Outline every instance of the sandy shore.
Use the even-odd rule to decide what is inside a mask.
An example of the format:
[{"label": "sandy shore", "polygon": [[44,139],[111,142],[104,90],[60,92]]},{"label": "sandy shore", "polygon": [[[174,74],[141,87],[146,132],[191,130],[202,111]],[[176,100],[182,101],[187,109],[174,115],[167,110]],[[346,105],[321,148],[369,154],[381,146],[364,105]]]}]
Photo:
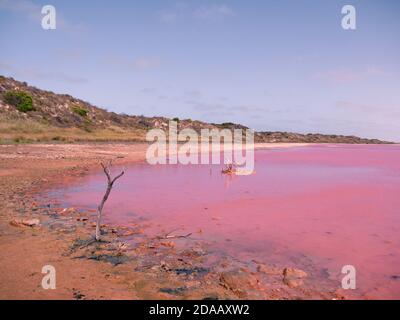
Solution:
[{"label": "sandy shore", "polygon": [[[176,250],[171,242],[164,239],[145,239],[133,249],[124,248],[123,236],[140,231],[140,224],[127,228],[104,226],[106,243],[85,245],[93,234],[93,213],[83,213],[73,209],[58,208],[56,203],[43,204],[38,202],[36,194],[55,185],[72,181],[99,167],[99,161],[114,158],[118,164],[132,163],[144,160],[147,144],[56,144],[51,145],[0,145],[0,267],[1,299],[213,299],[298,299],[338,299],[343,297],[334,292],[320,292],[312,286],[290,284],[285,277],[270,266],[259,265],[256,271],[224,261],[214,270],[202,270],[200,266],[207,247],[196,243],[181,251]],[[55,265],[57,272],[57,290],[44,290],[41,286],[43,265]],[[12,220],[35,218],[40,220],[40,226],[30,227],[10,225]],[[256,148],[271,148],[300,146],[304,144],[258,144]]]}]

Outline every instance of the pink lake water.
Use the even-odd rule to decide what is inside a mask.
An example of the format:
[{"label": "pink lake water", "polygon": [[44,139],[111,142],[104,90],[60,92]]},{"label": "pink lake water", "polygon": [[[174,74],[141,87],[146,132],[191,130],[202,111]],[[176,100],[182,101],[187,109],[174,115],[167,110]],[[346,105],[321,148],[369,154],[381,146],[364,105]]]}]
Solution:
[{"label": "pink lake water", "polygon": [[[255,174],[248,176],[229,176],[220,174],[221,166],[209,165],[167,165],[151,166],[144,163],[126,167],[126,173],[117,183],[106,205],[105,216],[106,223],[121,224],[140,219],[150,224],[154,233],[181,228],[181,233],[193,232],[197,237],[211,241],[211,250],[245,262],[254,260],[307,269],[310,263],[336,281],[339,290],[342,277],[341,270],[344,265],[353,265],[357,272],[357,289],[350,294],[358,298],[391,298],[400,299],[400,145],[315,145],[295,148],[260,150],[255,153]],[[83,178],[79,183],[55,191],[53,195],[69,206],[95,209],[105,189],[105,177],[100,171]]]}]

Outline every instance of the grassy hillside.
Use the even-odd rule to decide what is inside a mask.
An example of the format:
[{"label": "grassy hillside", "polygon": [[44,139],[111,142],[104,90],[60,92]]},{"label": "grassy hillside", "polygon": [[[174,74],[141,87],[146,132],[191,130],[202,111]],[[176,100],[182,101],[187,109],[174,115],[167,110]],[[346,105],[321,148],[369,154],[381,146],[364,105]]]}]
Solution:
[{"label": "grassy hillside", "polygon": [[[119,114],[94,106],[89,103],[66,94],[58,94],[40,89],[4,76],[0,76],[0,143],[21,143],[44,142],[115,141],[144,141],[147,130],[155,128],[167,128],[169,119],[164,117],[149,117]],[[378,140],[363,139],[352,136],[347,136],[312,134],[302,134],[283,132],[258,132],[255,136],[256,142],[305,142],[322,143],[326,142],[339,143],[385,143]],[[179,129],[192,128],[199,132],[201,129],[226,128],[231,129],[247,127],[233,123],[213,124],[187,119],[174,119],[179,121]]]}]

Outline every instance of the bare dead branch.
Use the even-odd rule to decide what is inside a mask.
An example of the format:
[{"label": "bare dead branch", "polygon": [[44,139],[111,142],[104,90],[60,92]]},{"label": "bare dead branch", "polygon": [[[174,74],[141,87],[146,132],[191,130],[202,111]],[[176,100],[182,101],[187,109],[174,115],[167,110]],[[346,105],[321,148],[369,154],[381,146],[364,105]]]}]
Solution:
[{"label": "bare dead branch", "polygon": [[189,233],[185,235],[170,235],[165,237],[165,239],[169,239],[180,238],[187,238],[191,236],[192,234],[193,233]]},{"label": "bare dead branch", "polygon": [[124,171],[123,171],[115,177],[111,178],[110,168],[112,164],[112,161],[110,160],[107,165],[102,162],[101,161],[101,165],[105,174],[107,178],[107,186],[106,191],[100,204],[98,207],[98,211],[95,237],[96,241],[100,241],[101,235],[101,222],[103,207],[109,196],[113,186],[116,180],[117,180],[124,175]]},{"label": "bare dead branch", "polygon": [[234,174],[235,170],[235,168],[234,164],[229,164],[225,165],[225,168],[221,170],[222,173],[225,174]]},{"label": "bare dead branch", "polygon": [[183,238],[187,238],[193,234],[191,233],[190,233],[183,235],[172,235],[172,233],[180,229],[181,228],[177,228],[167,233],[163,236],[158,236],[157,239],[172,239]]},{"label": "bare dead branch", "polygon": [[174,232],[179,230],[182,228],[176,228],[172,230],[165,234],[164,238],[170,235]]},{"label": "bare dead branch", "polygon": [[81,249],[82,249],[87,247],[96,242],[96,239],[93,239],[89,241],[83,245],[78,248]]}]

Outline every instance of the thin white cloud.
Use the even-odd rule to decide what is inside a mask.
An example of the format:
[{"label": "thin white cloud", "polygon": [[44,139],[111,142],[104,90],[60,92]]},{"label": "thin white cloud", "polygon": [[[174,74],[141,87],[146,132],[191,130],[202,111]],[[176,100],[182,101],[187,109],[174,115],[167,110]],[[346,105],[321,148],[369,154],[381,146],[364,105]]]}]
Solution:
[{"label": "thin white cloud", "polygon": [[55,53],[59,58],[64,60],[81,61],[84,55],[84,53],[82,49],[80,48],[74,48],[70,49],[62,48],[57,48],[56,50],[55,48]]},{"label": "thin white cloud", "polygon": [[195,7],[187,4],[179,3],[174,6],[159,13],[159,17],[161,22],[169,24],[177,22],[178,20],[187,18],[200,20],[207,21],[215,21],[220,20],[224,18],[231,17],[235,16],[236,14],[232,8],[225,4],[212,4]]},{"label": "thin white cloud", "polygon": [[159,14],[160,21],[167,24],[172,24],[176,22],[181,18],[186,16],[188,11],[189,11],[189,5],[186,3],[176,3],[171,7],[161,11]]},{"label": "thin white cloud", "polygon": [[41,71],[33,69],[29,69],[24,72],[28,76],[33,77],[41,79],[53,80],[70,83],[78,84],[87,83],[89,79],[83,78],[85,77],[74,76],[67,74],[63,72],[55,71]]},{"label": "thin white cloud", "polygon": [[170,12],[166,11],[168,12],[161,12],[160,15],[160,20],[165,23],[172,23],[176,22],[177,18],[178,18],[178,14],[175,12]]},{"label": "thin white cloud", "polygon": [[326,80],[332,82],[337,82],[341,83],[344,82],[350,82],[361,79],[361,74],[357,72],[346,70],[329,70],[331,71],[318,72],[313,75],[314,78],[322,80]]},{"label": "thin white cloud", "polygon": [[9,62],[5,61],[0,61],[0,74],[4,74],[6,73],[10,74],[14,77],[25,80],[26,79],[35,79],[50,80],[64,82],[69,83],[80,84],[88,82],[88,79],[83,77],[70,75],[60,71],[45,71],[30,67],[28,68],[24,68],[16,67]]},{"label": "thin white cloud", "polygon": [[314,73],[312,77],[316,79],[323,80],[336,83],[345,83],[357,81],[379,76],[385,75],[385,72],[381,68],[373,66],[369,66],[362,70],[347,70],[345,69],[331,70]]},{"label": "thin white cloud", "polygon": [[400,105],[384,105],[386,106],[378,105],[369,105],[350,101],[346,101],[342,100],[343,101],[337,101],[335,104],[337,108],[347,111],[353,111],[367,116],[391,118],[395,117],[396,118],[400,118]]},{"label": "thin white cloud", "polygon": [[20,13],[24,14],[25,16],[34,21],[40,21],[42,16],[41,15],[41,7],[38,5],[30,1],[24,0],[0,0],[0,11],[6,11]]},{"label": "thin white cloud", "polygon": [[160,61],[158,59],[154,58],[138,58],[140,59],[136,59],[133,64],[136,69],[146,70],[155,68],[159,66],[160,65]]},{"label": "thin white cloud", "polygon": [[222,4],[212,4],[214,5],[203,6],[198,8],[194,10],[194,16],[199,19],[208,20],[216,20],[225,17],[230,17],[235,16],[234,12],[231,8],[226,5]]},{"label": "thin white cloud", "polygon": [[270,110],[264,107],[255,106],[241,105],[228,105],[220,103],[205,103],[192,100],[188,100],[185,102],[191,106],[193,110],[198,110],[210,112],[219,112],[228,113],[232,115],[235,114],[243,114],[260,113],[264,113]]},{"label": "thin white cloud", "polygon": [[157,68],[161,63],[160,59],[153,57],[139,57],[134,59],[126,57],[113,53],[107,55],[103,58],[103,62],[114,67],[122,68],[125,70],[147,70]]},{"label": "thin white cloud", "polygon": [[157,93],[157,89],[152,87],[146,87],[148,88],[144,88],[140,90],[139,89],[139,93],[144,94],[153,94]]}]

